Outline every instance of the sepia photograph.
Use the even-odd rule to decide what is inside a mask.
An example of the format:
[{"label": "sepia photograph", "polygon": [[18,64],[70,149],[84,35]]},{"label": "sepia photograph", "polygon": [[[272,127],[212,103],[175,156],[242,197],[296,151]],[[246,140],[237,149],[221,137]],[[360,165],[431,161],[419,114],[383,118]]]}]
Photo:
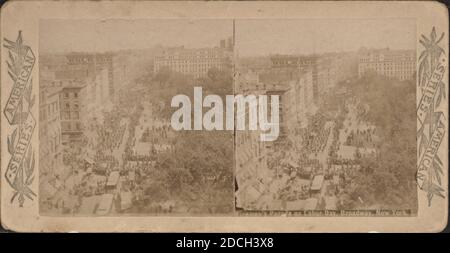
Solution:
[{"label": "sepia photograph", "polygon": [[[10,1],[1,8],[1,71],[0,212],[1,226],[7,230],[23,232],[269,232],[439,232],[445,228],[448,219],[448,10],[439,2],[401,1],[41,1]],[[178,236],[178,247],[209,248],[243,241],[192,241],[190,237]],[[252,243],[267,243],[270,236],[262,236]]]},{"label": "sepia photograph", "polygon": [[241,215],[265,215],[263,213],[323,216],[408,216],[417,214],[416,162],[416,28],[414,19],[275,19],[269,20],[248,19],[236,21],[236,93],[278,95],[280,99],[279,117],[280,133],[277,139],[270,143],[260,142],[257,134],[247,131],[236,134],[236,208]]},{"label": "sepia photograph", "polygon": [[170,124],[170,118],[175,109],[171,107],[171,98],[177,94],[192,94],[194,86],[202,86],[205,93],[232,94],[233,20],[152,19],[140,20],[109,20],[42,20],[40,24],[39,119],[39,189],[40,193],[39,206],[41,215],[127,215],[134,214],[157,215],[222,215],[232,213],[234,208],[233,191],[233,132],[175,131]]}]

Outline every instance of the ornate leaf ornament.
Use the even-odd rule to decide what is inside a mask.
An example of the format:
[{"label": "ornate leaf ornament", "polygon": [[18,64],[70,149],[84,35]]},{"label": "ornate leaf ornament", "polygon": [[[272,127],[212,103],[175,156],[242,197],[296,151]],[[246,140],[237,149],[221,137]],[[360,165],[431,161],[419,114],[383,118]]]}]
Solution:
[{"label": "ornate leaf ornament", "polygon": [[19,207],[23,207],[26,199],[33,200],[37,197],[30,187],[34,179],[35,159],[35,155],[31,139],[36,125],[36,121],[32,112],[35,100],[32,91],[33,84],[31,80],[31,76],[35,61],[35,57],[30,47],[23,44],[22,32],[20,30],[17,39],[14,41],[4,38],[4,46],[8,51],[8,58],[5,60],[8,68],[8,74],[12,82],[12,87],[3,112],[8,122],[12,132],[7,138],[7,149],[10,156],[9,163],[4,173],[7,183],[14,189],[9,203],[14,203],[17,199]]},{"label": "ornate leaf ornament", "polygon": [[[447,68],[446,62],[445,51],[439,44],[444,37],[444,32],[438,37],[434,26],[429,36],[421,35],[419,41],[423,48],[418,59],[419,63],[418,78],[418,85],[422,99],[417,108],[420,122],[417,133],[419,165],[417,178],[420,189],[426,192],[429,206],[431,205],[434,196],[444,197],[445,190],[442,188],[443,164],[437,151],[446,132],[445,117],[443,112],[439,108],[444,100],[446,100],[446,85],[442,80]],[[431,103],[422,102],[424,98]]]}]

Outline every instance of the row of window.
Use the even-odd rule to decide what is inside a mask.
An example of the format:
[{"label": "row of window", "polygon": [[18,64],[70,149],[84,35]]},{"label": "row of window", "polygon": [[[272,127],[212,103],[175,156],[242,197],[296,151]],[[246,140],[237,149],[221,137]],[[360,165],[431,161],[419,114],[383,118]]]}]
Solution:
[{"label": "row of window", "polygon": [[[90,57],[78,57],[76,58],[71,58],[67,61],[72,64],[77,63],[89,63],[94,61],[94,58]],[[112,58],[110,57],[98,57],[100,58],[95,58],[96,63],[108,63],[112,61]]]},{"label": "row of window", "polygon": [[78,111],[71,111],[73,112],[67,111],[62,111],[61,114],[62,119],[65,120],[76,120],[80,119],[80,115]]},{"label": "row of window", "polygon": [[201,65],[206,65],[219,64],[223,61],[219,60],[213,60],[215,61],[207,60],[198,60],[196,61],[163,61],[155,62],[155,65],[158,66],[174,65],[179,66],[183,66],[187,67]]},{"label": "row of window", "polygon": [[157,57],[157,59],[163,59],[161,58],[167,59],[171,59],[169,60],[176,59],[184,59],[189,58],[187,59],[198,58],[218,58],[222,56],[222,54],[214,52],[206,52],[204,53],[194,53],[188,54],[170,55],[165,55]]},{"label": "row of window", "polygon": [[79,122],[61,122],[61,128],[62,132],[71,131],[80,131],[82,130],[81,123]]},{"label": "row of window", "polygon": [[[412,78],[413,72],[387,72],[385,73],[379,73],[383,75],[384,75],[389,79],[394,79],[396,78],[402,80],[407,80]],[[366,72],[364,71],[360,71],[359,74],[359,76],[361,76]]]},{"label": "row of window", "polygon": [[79,110],[79,105],[76,103],[75,103],[71,106],[69,102],[66,102],[64,105],[64,110],[68,111],[73,110]]},{"label": "row of window", "polygon": [[413,57],[403,58],[400,57],[396,58],[360,58],[359,61],[362,62],[366,63],[375,62],[380,62],[384,63],[393,62],[406,62],[404,63],[411,62],[415,62],[415,58]]},{"label": "row of window", "polygon": [[[175,71],[183,73],[199,73],[203,74],[207,73],[207,71],[211,68],[200,68],[192,69],[174,68],[174,72]],[[159,68],[155,68],[155,72],[158,72],[159,70]],[[219,65],[217,68],[221,69]]]},{"label": "row of window", "polygon": [[[64,92],[64,98],[65,98],[67,99],[73,97],[71,98],[78,98],[78,92],[71,92],[73,93],[69,92]],[[72,93],[72,96],[71,95]]]},{"label": "row of window", "polygon": [[368,63],[361,65],[364,66],[370,66],[387,67],[405,67],[414,66],[416,65],[415,62],[398,62],[394,63]]},{"label": "row of window", "polygon": [[415,70],[415,68],[405,68],[401,69],[379,68],[360,68],[360,72],[365,72],[369,70],[378,71],[376,72],[384,73],[399,74],[406,73],[410,73],[412,74]]},{"label": "row of window", "polygon": [[205,68],[220,67],[220,64],[200,64],[191,66],[187,65],[182,65],[168,64],[164,64],[166,65],[162,65],[156,66],[156,68],[160,68],[165,66],[169,67],[173,67],[179,69],[192,69]]}]

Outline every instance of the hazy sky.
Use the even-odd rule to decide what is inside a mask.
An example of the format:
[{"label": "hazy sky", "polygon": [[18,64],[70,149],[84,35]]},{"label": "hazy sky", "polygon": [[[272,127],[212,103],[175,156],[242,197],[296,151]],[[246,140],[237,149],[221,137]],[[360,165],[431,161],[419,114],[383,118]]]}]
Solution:
[{"label": "hazy sky", "polygon": [[104,21],[94,20],[42,20],[40,24],[40,50],[47,52],[65,52],[74,51],[97,52],[125,49],[135,49],[150,48],[158,44],[165,46],[178,46],[183,45],[189,48],[209,47],[218,46],[220,40],[232,36],[232,20],[204,19],[191,20],[187,19],[155,19],[125,20],[117,19]]},{"label": "hazy sky", "polygon": [[302,54],[341,51],[350,51],[357,50],[361,47],[376,48],[389,47],[393,49],[414,49],[416,44],[416,27],[414,19],[344,19],[337,20],[327,19],[279,20],[281,19],[267,20],[248,19],[248,20],[236,20],[236,45],[240,56],[252,56],[272,54]]},{"label": "hazy sky", "polygon": [[[266,55],[271,54],[302,54],[338,51],[349,51],[356,50],[363,46],[376,48],[389,47],[395,49],[414,49],[416,44],[416,27],[414,19],[296,19],[247,19],[245,20],[236,20],[236,47],[240,56]],[[165,46],[178,46],[183,45],[188,48],[210,47],[217,46],[220,40],[232,35],[232,20],[216,19],[150,19],[128,20],[116,19],[103,21],[97,20],[42,20],[40,24],[40,49],[44,52],[67,52],[74,51],[97,52],[125,49],[135,49],[150,48],[159,44]]]}]

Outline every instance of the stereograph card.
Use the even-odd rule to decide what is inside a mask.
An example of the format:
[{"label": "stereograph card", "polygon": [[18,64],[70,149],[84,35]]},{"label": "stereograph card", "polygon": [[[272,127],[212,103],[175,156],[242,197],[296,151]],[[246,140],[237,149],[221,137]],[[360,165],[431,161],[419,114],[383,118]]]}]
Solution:
[{"label": "stereograph card", "polygon": [[1,222],[5,229],[23,232],[115,231],[146,232],[439,232],[447,225],[448,206],[448,13],[445,6],[437,2],[344,2],[315,2],[97,1],[9,1],[1,7]]}]

